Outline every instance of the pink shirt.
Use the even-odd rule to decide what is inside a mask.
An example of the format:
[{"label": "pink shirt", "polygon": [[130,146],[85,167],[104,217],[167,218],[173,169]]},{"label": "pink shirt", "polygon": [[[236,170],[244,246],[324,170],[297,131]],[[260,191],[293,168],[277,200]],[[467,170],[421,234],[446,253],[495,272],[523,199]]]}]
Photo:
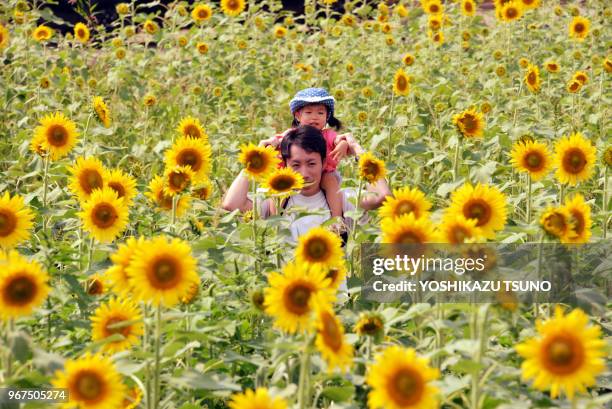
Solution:
[{"label": "pink shirt", "polygon": [[[326,155],[327,161],[326,165],[323,170],[326,172],[332,172],[336,170],[338,163],[338,161],[331,158],[330,154],[335,147],[334,143],[337,136],[337,134],[332,128],[326,128],[321,131],[326,142]],[[274,136],[278,139],[281,139],[291,130],[296,128],[291,128],[280,134]],[[281,162],[280,167],[285,167],[284,163]],[[280,147],[276,148],[280,151]],[[279,157],[280,153],[279,151]]]}]

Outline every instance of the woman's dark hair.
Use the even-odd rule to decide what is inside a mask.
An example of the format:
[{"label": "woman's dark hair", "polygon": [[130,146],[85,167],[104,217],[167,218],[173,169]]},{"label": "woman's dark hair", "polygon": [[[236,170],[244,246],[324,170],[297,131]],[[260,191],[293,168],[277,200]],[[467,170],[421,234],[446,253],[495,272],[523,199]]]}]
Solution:
[{"label": "woman's dark hair", "polygon": [[324,162],[326,155],[326,143],[321,131],[315,127],[308,125],[302,125],[288,132],[281,141],[280,148],[281,156],[286,163],[290,158],[290,154],[291,146],[295,145],[310,153],[315,152],[319,153],[321,157],[321,162]]},{"label": "woman's dark hair", "polygon": [[[341,121],[332,115],[331,115],[327,121],[329,125],[337,130],[339,130],[343,127]],[[292,122],[292,126],[295,127],[299,126],[300,124],[295,115]],[[299,109],[302,109],[307,106],[312,105],[324,105],[327,111],[328,107],[323,104],[316,103],[313,103],[309,104],[303,105],[305,106]]]}]

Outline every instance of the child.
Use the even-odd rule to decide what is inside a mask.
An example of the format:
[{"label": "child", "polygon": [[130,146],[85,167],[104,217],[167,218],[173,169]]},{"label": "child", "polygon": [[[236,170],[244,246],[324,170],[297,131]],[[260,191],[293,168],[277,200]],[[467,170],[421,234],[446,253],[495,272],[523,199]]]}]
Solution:
[{"label": "child", "polygon": [[[300,125],[311,125],[321,130],[327,146],[327,160],[321,180],[321,188],[325,191],[328,204],[332,218],[342,218],[343,213],[342,198],[340,191],[340,177],[336,169],[340,160],[349,153],[357,156],[363,153],[363,149],[356,143],[351,134],[338,135],[332,128],[325,128],[326,124],[338,130],[342,127],[340,120],[334,117],[334,98],[324,88],[307,88],[296,93],[290,104],[291,112],[294,116],[292,125],[296,127]],[[282,139],[291,128],[281,134],[263,141],[263,145],[271,145],[278,148]]]}]

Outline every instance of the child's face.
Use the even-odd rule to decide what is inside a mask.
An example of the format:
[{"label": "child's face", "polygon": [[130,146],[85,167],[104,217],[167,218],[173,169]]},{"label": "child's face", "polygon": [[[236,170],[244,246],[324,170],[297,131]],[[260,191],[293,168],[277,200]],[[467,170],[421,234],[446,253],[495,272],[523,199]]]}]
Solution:
[{"label": "child's face", "polygon": [[321,104],[311,104],[313,105],[308,105],[297,111],[296,110],[295,116],[301,125],[309,125],[315,127],[320,130],[324,128],[327,122],[327,109],[325,105]]}]

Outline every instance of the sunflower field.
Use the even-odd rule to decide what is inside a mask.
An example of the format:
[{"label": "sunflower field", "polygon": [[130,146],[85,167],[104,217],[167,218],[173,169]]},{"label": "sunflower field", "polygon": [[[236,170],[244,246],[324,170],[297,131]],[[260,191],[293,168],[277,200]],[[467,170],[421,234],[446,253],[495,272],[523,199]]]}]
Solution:
[{"label": "sunflower field", "polygon": [[[0,389],[1,408],[159,409],[410,408],[612,408],[612,315],[610,293],[612,235],[611,35],[612,7],[608,1],[496,0],[492,3],[473,0],[367,1],[307,0],[301,16],[283,10],[280,0],[249,1],[120,3],[116,7],[117,19],[107,26],[100,25],[90,1],[68,1],[82,19],[63,34],[56,27],[65,26],[47,7],[52,1],[2,0],[0,10],[0,388],[19,389],[61,388],[69,393],[64,402],[16,402]],[[602,244],[607,256],[595,269],[608,288],[580,305],[528,302],[512,292],[501,292],[490,303],[370,302],[360,295],[362,243],[441,243],[458,244],[525,243],[582,246]],[[363,222],[350,231],[345,248],[327,222],[291,243],[288,218],[279,214],[263,219],[257,209],[244,212],[223,210],[223,196],[238,173],[249,176],[252,202],[294,194],[304,183],[299,173],[277,169],[276,152],[257,143],[291,127],[290,99],[297,91],[310,87],[324,87],[335,97],[335,114],[366,152],[359,160],[344,159],[338,167],[345,186],[365,197],[365,185],[384,178],[393,192],[377,210],[352,212]],[[305,209],[287,211],[301,216]]]}]

